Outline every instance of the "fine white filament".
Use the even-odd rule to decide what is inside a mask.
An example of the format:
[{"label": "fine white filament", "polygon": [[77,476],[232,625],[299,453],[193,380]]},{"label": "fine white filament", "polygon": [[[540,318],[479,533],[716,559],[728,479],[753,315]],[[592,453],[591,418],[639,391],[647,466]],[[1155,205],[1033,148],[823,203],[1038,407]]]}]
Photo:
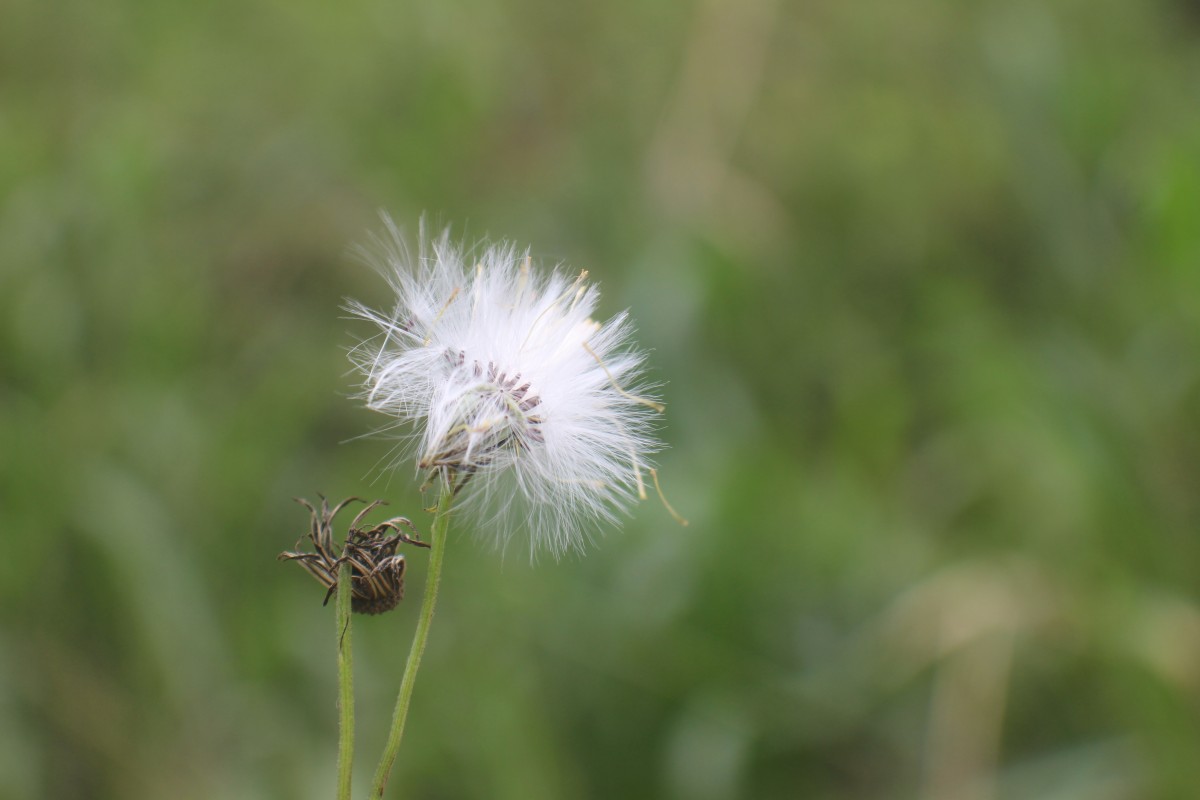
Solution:
[{"label": "fine white filament", "polygon": [[657,446],[651,420],[661,409],[642,379],[643,354],[630,347],[632,327],[625,312],[599,324],[591,318],[600,294],[583,273],[569,277],[555,270],[544,275],[535,268],[528,253],[506,243],[482,244],[466,250],[451,241],[448,230],[431,239],[422,228],[415,259],[394,224],[385,219],[387,232],[368,257],[385,276],[397,298],[390,312],[377,311],[356,302],[349,306],[351,313],[376,325],[378,332],[351,350],[351,358],[363,377],[362,397],[369,408],[415,426],[417,468],[464,487],[462,502],[480,512],[482,528],[502,546],[518,531],[528,532],[531,553],[545,548],[556,555],[582,547],[600,523],[611,523],[643,490],[642,474]]}]

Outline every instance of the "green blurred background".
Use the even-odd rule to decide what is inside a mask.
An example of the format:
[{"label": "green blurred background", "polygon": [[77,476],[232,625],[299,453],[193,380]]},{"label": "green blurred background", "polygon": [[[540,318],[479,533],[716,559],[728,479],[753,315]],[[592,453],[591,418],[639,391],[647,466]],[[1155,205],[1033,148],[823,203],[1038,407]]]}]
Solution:
[{"label": "green blurred background", "polygon": [[[362,331],[339,310],[345,296],[386,305],[385,285],[348,252],[379,228],[379,208],[413,232],[423,211],[471,241],[486,235],[532,245],[544,261],[589,269],[603,287],[603,315],[631,307],[656,377],[666,381],[664,489],[693,524],[681,529],[652,501],[582,557],[530,565],[519,547],[502,559],[461,528],[451,542],[439,610],[390,794],[417,798],[966,798],[1193,798],[1200,793],[1200,6],[1192,0],[944,0],[617,2],[576,7],[546,1],[161,3],[7,0],[0,18],[0,798],[331,798],[336,728],[332,618],[315,582],[274,558],[307,528],[293,495],[381,496],[428,527],[409,474],[379,475],[388,442],[357,438],[381,422],[354,403],[345,350]],[[424,553],[415,553],[402,610],[357,624],[360,797],[382,743],[423,583]]]}]

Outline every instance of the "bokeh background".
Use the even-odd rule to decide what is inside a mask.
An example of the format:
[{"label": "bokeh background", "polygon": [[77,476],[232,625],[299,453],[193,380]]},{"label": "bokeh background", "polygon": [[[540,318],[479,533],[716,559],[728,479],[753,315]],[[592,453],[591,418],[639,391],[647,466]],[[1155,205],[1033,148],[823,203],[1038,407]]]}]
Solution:
[{"label": "bokeh background", "polygon": [[[331,798],[337,718],[331,610],[302,571],[274,560],[308,525],[292,496],[379,496],[428,525],[410,475],[379,473],[389,443],[360,437],[381,422],[355,404],[345,351],[362,331],[340,311],[345,296],[385,305],[384,283],[350,254],[388,211],[411,232],[424,212],[470,241],[489,235],[532,245],[544,263],[588,268],[604,289],[602,313],[632,308],[656,378],[666,381],[664,488],[692,524],[682,529],[652,500],[582,557],[530,564],[520,547],[501,557],[461,529],[451,542],[441,600],[391,794],[417,798],[967,798],[1193,798],[1200,793],[1200,6],[1190,0],[794,0],[561,3],[534,0],[159,3],[7,0],[0,42],[0,798]],[[384,737],[425,571],[418,551],[401,611],[357,623],[360,794]]]}]

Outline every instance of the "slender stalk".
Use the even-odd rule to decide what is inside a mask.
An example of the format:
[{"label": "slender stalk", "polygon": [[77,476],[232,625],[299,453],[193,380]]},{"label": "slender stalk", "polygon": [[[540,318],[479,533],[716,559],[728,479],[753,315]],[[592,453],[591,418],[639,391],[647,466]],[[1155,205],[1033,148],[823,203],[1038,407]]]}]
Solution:
[{"label": "slender stalk", "polygon": [[382,798],[386,785],[399,750],[417,671],[424,651],[434,612],[439,585],[451,507],[454,492],[446,487],[440,497],[432,529],[431,547],[424,595],[416,630],[402,679],[388,739],[374,778],[370,798]]},{"label": "slender stalk", "polygon": [[354,733],[354,716],[352,640],[351,628],[352,567],[348,561],[342,563],[339,568],[335,604],[337,631],[337,655],[339,686],[339,731],[337,800],[351,800],[351,791]]}]

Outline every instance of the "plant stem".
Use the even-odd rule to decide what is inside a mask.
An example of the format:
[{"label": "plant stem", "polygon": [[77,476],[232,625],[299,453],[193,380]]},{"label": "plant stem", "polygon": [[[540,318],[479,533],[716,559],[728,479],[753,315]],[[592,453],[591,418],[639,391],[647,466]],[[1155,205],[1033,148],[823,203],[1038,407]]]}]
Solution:
[{"label": "plant stem", "polygon": [[337,655],[339,686],[339,721],[338,778],[337,800],[351,800],[351,790],[354,735],[354,716],[352,639],[351,630],[352,568],[348,561],[342,563],[339,568],[335,604],[335,615],[337,627]]},{"label": "plant stem", "polygon": [[445,488],[439,500],[433,525],[430,556],[423,600],[414,637],[402,679],[388,739],[380,762],[375,775],[370,797],[381,799],[399,750],[417,671],[424,651],[434,612],[439,585],[451,507],[454,494],[451,489]]}]

